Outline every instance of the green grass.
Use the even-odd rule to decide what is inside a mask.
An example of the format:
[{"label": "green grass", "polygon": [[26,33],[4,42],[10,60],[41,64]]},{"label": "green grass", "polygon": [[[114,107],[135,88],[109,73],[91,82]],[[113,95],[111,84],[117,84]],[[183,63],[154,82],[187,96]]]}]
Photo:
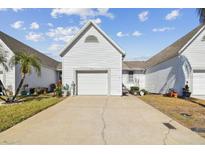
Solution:
[{"label": "green grass", "polygon": [[0,132],[1,132],[7,129],[24,120],[47,108],[63,100],[63,98],[54,97],[47,95],[42,95],[40,96],[32,97],[28,97],[24,99],[21,103],[17,104],[1,105],[0,108]]}]

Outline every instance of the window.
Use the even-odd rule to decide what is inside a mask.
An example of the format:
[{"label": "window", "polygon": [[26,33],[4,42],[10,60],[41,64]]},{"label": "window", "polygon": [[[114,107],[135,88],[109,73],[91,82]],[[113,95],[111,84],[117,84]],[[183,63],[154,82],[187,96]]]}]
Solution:
[{"label": "window", "polygon": [[86,43],[95,43],[99,42],[96,36],[92,35],[90,35],[86,37],[85,42]]},{"label": "window", "polygon": [[133,71],[129,71],[128,75],[129,73],[128,78],[128,82],[133,82]]}]

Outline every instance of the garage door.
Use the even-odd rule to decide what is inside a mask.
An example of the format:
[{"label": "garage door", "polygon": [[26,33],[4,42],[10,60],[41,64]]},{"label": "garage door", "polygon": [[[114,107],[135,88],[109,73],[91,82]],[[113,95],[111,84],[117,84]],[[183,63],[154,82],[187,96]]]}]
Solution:
[{"label": "garage door", "polygon": [[107,95],[108,93],[108,75],[107,71],[95,71],[87,72],[89,71],[85,71],[83,72],[77,72],[77,94],[80,95]]},{"label": "garage door", "polygon": [[193,78],[193,94],[196,95],[205,95],[205,70],[196,70],[198,71],[194,71]]}]

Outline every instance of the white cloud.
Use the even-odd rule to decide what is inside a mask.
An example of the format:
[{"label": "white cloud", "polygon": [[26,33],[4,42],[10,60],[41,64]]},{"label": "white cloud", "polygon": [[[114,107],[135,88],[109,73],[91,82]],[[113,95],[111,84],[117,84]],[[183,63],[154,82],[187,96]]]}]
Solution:
[{"label": "white cloud", "polygon": [[163,27],[161,28],[153,28],[152,31],[155,32],[164,32],[176,29],[173,27]]},{"label": "white cloud", "polygon": [[79,29],[76,27],[64,27],[66,28],[62,27],[58,27],[54,29],[49,29],[49,32],[46,33],[47,35],[48,36],[54,40],[55,41],[61,41],[68,42],[70,39],[71,37],[72,39],[73,35],[77,33]]},{"label": "white cloud", "polygon": [[138,31],[134,31],[132,34],[132,36],[138,37],[142,35],[142,33]]},{"label": "white cloud", "polygon": [[93,20],[96,24],[101,24],[102,22],[100,18],[97,18]]},{"label": "white cloud", "polygon": [[98,8],[97,11],[98,9],[98,13],[95,14],[97,15],[104,16],[108,17],[112,19],[114,18],[114,15],[113,14],[109,12],[109,8]]},{"label": "white cloud", "polygon": [[40,26],[39,25],[37,22],[32,22],[30,25],[30,29],[39,29]]},{"label": "white cloud", "polygon": [[14,12],[23,11],[25,9],[21,8],[12,8],[12,9]]},{"label": "white cloud", "polygon": [[148,18],[149,12],[150,11],[144,11],[139,14],[138,15],[139,20],[142,22],[146,21],[147,19],[148,21],[149,16]]},{"label": "white cloud", "polygon": [[[25,9],[19,8],[12,8],[11,10],[15,11],[13,12],[23,11]],[[4,8],[0,8],[0,11],[8,11],[10,9]]]},{"label": "white cloud", "polygon": [[19,29],[23,26],[24,22],[22,21],[18,21],[14,22],[12,25],[11,23],[11,27],[15,29]]},{"label": "white cloud", "polygon": [[118,37],[122,37],[129,36],[129,34],[127,33],[119,32],[116,34]]},{"label": "white cloud", "polygon": [[165,16],[165,20],[175,20],[180,14],[180,9],[175,9],[177,10],[173,10]]},{"label": "white cloud", "polygon": [[92,21],[97,24],[101,24],[102,22],[103,21],[99,18],[95,18],[97,19],[81,19],[80,24],[81,25],[83,25],[89,21]]},{"label": "white cloud", "polygon": [[105,16],[110,18],[114,18],[114,15],[110,13],[109,14],[109,9],[104,9],[106,8],[101,9],[97,9],[83,8],[57,8],[52,10],[51,15],[54,18],[56,18],[62,15],[76,15],[81,17],[82,18],[87,18],[101,16]]},{"label": "white cloud", "polygon": [[32,41],[37,42],[43,39],[44,39],[44,38],[42,33],[38,33],[30,32],[26,35],[26,39]]},{"label": "white cloud", "polygon": [[46,24],[50,27],[53,27],[53,24],[51,23]]},{"label": "white cloud", "polygon": [[0,11],[7,11],[7,9],[5,8],[0,8]]},{"label": "white cloud", "polygon": [[48,50],[53,51],[57,51],[61,49],[62,49],[63,45],[61,44],[53,44],[49,46]]}]

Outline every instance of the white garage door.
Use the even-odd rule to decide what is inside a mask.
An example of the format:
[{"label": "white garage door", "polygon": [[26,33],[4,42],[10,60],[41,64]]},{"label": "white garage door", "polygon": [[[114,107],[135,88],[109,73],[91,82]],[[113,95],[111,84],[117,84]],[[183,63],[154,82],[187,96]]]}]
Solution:
[{"label": "white garage door", "polygon": [[78,95],[107,95],[108,93],[108,73],[104,71],[92,71],[90,72],[78,72],[77,75],[77,91]]},{"label": "white garage door", "polygon": [[193,94],[196,95],[205,95],[205,70],[196,70],[198,71],[194,71],[193,76]]}]

